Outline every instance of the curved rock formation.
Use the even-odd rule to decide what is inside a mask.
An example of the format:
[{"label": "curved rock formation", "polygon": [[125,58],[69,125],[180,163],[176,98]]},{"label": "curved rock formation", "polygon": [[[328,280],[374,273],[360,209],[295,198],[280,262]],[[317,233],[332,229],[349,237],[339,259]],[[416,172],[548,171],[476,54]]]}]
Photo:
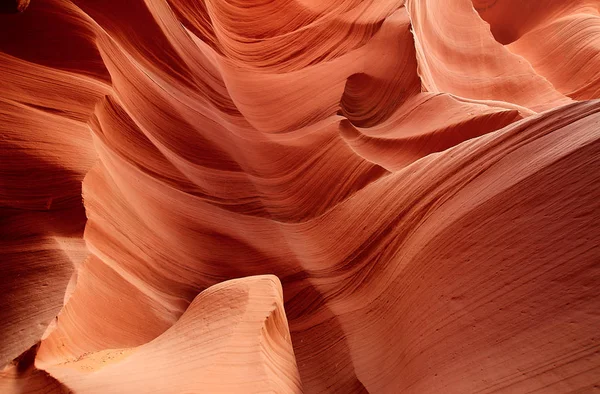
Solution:
[{"label": "curved rock formation", "polygon": [[261,276],[233,280],[212,286],[197,296],[177,322],[164,333],[148,343],[136,348],[111,349],[83,355],[63,363],[53,364],[46,352],[38,353],[36,365],[45,370],[76,392],[99,393],[123,391],[157,393],[198,391],[215,393],[246,392],[302,392],[282,301],[282,288],[275,276]]},{"label": "curved rock formation", "polygon": [[25,12],[0,16],[0,261],[3,274],[0,284],[0,391],[19,393],[217,392],[342,393],[588,392],[600,387],[600,107],[597,23],[600,3],[595,0],[543,1],[536,7],[511,0],[310,1],[164,0],[33,0]]}]

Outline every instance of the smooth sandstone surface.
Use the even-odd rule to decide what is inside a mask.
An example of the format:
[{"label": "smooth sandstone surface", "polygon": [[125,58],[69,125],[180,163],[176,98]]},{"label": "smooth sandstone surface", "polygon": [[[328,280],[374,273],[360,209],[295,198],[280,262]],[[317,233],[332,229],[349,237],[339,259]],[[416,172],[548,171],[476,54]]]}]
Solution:
[{"label": "smooth sandstone surface", "polygon": [[594,392],[600,389],[600,2],[596,0],[343,0],[327,1],[303,0],[36,0],[16,2],[0,15],[0,393],[457,393]]}]

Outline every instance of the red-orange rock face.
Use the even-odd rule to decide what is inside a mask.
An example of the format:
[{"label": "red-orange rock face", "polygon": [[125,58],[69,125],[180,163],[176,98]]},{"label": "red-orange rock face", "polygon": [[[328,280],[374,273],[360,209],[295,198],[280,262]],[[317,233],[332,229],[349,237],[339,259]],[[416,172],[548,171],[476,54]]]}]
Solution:
[{"label": "red-orange rock face", "polygon": [[330,0],[103,0],[37,0],[6,2],[0,24],[0,393],[459,393],[592,392],[600,389],[600,99],[600,0]]}]

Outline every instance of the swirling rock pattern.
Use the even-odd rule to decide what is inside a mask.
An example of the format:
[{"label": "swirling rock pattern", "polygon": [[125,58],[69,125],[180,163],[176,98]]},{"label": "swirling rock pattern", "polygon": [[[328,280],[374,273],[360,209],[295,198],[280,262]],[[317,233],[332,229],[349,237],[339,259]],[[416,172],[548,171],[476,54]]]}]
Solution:
[{"label": "swirling rock pattern", "polygon": [[591,0],[525,2],[510,0],[338,0],[326,2],[307,0],[250,1],[246,0],[35,0],[0,18],[0,174],[1,288],[0,391],[11,393],[120,393],[210,392],[343,393],[590,392],[600,388],[600,108],[599,1]]}]

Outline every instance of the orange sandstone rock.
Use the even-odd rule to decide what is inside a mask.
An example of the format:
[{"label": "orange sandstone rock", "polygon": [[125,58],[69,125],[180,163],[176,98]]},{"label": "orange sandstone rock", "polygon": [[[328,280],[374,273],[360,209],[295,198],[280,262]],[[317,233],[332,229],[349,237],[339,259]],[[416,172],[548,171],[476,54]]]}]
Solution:
[{"label": "orange sandstone rock", "polygon": [[0,15],[0,365],[0,391],[12,393],[228,392],[339,393],[592,392],[600,382],[600,188],[600,113],[597,0],[523,2],[510,0],[334,0],[281,0],[272,2],[223,0],[36,0],[20,15]]}]

